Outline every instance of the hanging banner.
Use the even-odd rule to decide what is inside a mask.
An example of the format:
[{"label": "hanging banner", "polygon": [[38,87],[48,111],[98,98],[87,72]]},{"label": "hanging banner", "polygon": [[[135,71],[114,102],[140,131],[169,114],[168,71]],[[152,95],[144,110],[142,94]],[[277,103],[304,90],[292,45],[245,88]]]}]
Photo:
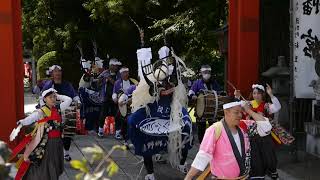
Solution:
[{"label": "hanging banner", "polygon": [[319,78],[315,71],[315,61],[312,57],[312,48],[315,42],[319,41],[320,35],[320,0],[294,0],[293,9],[293,19],[294,23],[293,36],[294,44],[293,49],[294,83],[294,92],[296,98],[316,98],[312,87],[309,86],[312,80],[315,80]]}]

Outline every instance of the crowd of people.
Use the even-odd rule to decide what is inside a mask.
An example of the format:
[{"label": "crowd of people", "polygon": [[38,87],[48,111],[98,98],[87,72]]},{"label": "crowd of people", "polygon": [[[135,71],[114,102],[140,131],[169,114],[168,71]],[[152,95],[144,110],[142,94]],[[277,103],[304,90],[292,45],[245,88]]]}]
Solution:
[{"label": "crowd of people", "polygon": [[[58,65],[53,65],[48,69],[52,78],[34,88],[33,92],[39,94],[40,100],[38,109],[26,118],[18,121],[18,126],[27,126],[35,123],[36,127],[32,134],[28,135],[18,147],[13,151],[16,156],[26,146],[17,175],[18,179],[57,179],[62,174],[64,167],[64,161],[71,161],[69,151],[72,138],[63,136],[63,120],[60,115],[73,103],[80,107],[80,117],[84,122],[89,134],[95,134],[102,139],[105,135],[104,128],[106,117],[115,117],[115,139],[124,140],[125,146],[132,142],[136,154],[143,157],[147,173],[145,180],[155,180],[154,172],[153,159],[158,161],[163,159],[162,155],[168,152],[168,159],[171,165],[186,175],[185,179],[190,180],[199,175],[219,179],[264,179],[267,174],[273,179],[278,179],[277,168],[277,159],[271,134],[272,128],[271,121],[274,113],[278,112],[281,108],[279,100],[273,95],[271,87],[257,84],[252,85],[252,94],[249,100],[244,99],[240,91],[235,89],[233,96],[227,96],[222,87],[213,77],[212,68],[208,65],[204,65],[199,68],[199,79],[195,80],[189,88],[181,78],[182,71],[186,68],[182,60],[169,50],[162,48],[157,63],[139,64],[140,71],[138,81],[130,77],[130,68],[121,65],[123,64],[114,57],[98,66],[93,64],[82,76],[77,90],[68,82],[63,79],[63,69]],[[196,113],[196,128],[192,128],[192,122],[188,110],[188,104],[197,104],[198,99],[208,97],[213,97],[214,101],[209,101],[206,108],[214,107],[214,111],[207,116],[201,116]],[[186,160],[188,152],[194,145],[193,135],[197,135],[200,146],[199,150],[189,170]],[[151,57],[150,51],[145,48],[140,50],[145,58]],[[192,133],[192,129],[196,129],[197,134]],[[219,109],[221,116],[216,116]]]}]

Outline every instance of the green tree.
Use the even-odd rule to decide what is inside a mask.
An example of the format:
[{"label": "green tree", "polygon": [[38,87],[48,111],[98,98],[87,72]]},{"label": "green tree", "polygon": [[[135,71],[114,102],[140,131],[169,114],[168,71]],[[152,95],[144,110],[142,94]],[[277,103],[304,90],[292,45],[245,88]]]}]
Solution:
[{"label": "green tree", "polygon": [[[188,65],[195,70],[202,64],[207,63],[213,65],[216,72],[222,76],[223,68],[223,61],[218,52],[218,46],[217,41],[212,32],[226,23],[227,7],[227,0],[106,0],[25,0],[23,3],[23,27],[24,47],[32,50],[34,58],[38,59],[44,54],[51,51],[56,51],[62,63],[71,68],[78,66],[80,72],[79,59],[80,55],[74,45],[80,41],[85,55],[85,59],[94,59],[91,40],[96,40],[98,47],[98,54],[100,58],[106,59],[107,55],[118,58],[127,66],[136,68],[136,49],[140,47],[140,39],[138,30],[135,25],[130,19],[131,18],[141,27],[145,30],[145,46],[152,47],[154,53],[153,57],[157,57],[157,49],[164,45],[163,38],[163,31],[165,32],[168,45],[174,48],[175,52],[180,56],[184,58]],[[76,82],[79,78],[81,72],[66,75],[72,78]]]}]

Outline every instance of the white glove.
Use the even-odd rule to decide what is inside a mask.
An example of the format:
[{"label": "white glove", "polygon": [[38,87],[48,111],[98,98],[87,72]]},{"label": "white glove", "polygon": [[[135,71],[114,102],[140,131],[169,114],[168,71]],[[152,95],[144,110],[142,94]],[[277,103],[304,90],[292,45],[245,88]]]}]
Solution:
[{"label": "white glove", "polygon": [[76,96],[73,98],[73,102],[80,104],[81,102],[79,96]]},{"label": "white glove", "polygon": [[19,124],[23,125],[22,121],[24,120],[20,120],[16,122],[17,126],[21,125]]},{"label": "white glove", "polygon": [[16,125],[17,123],[17,126],[22,125],[23,126],[30,125],[23,119],[18,121],[17,121]]}]

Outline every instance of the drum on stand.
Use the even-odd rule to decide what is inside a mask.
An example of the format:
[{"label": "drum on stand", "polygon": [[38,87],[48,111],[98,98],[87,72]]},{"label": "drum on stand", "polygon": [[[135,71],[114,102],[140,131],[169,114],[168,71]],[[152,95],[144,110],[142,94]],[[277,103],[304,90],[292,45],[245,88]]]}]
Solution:
[{"label": "drum on stand", "polygon": [[228,99],[227,96],[221,96],[217,95],[216,91],[209,91],[207,92],[203,92],[199,94],[197,98],[196,107],[195,112],[196,110],[196,115],[199,119],[203,119],[215,121],[223,118],[224,114],[223,107],[223,105],[226,101]]},{"label": "drum on stand", "polygon": [[[126,94],[125,93],[121,93],[119,96],[118,101],[118,105],[120,113],[122,117],[126,117],[129,113],[130,114],[131,111],[130,110],[131,101],[128,100],[130,100]],[[124,102],[125,104],[122,104]],[[120,105],[121,103],[122,105]]]},{"label": "drum on stand", "polygon": [[62,117],[63,117],[64,126],[63,127],[63,135],[64,137],[68,137],[72,138],[76,133],[76,129],[77,111],[78,107],[76,106],[70,106],[69,108],[65,110]]}]

